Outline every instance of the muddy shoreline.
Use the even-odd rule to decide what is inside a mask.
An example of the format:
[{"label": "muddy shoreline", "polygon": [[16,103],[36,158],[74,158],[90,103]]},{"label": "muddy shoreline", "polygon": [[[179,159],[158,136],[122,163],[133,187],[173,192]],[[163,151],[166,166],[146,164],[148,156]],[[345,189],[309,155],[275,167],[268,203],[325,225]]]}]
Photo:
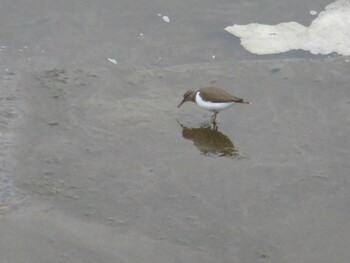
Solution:
[{"label": "muddy shoreline", "polygon": [[[199,10],[184,2],[177,6],[165,0],[166,11],[151,1],[141,9],[134,3],[83,3],[77,0],[68,11],[68,3],[28,7],[23,1],[14,1],[25,9],[16,26],[9,23],[7,28],[0,29],[8,41],[0,52],[2,72],[0,76],[0,142],[1,146],[0,203],[0,258],[5,262],[223,262],[346,262],[349,257],[349,189],[350,125],[349,61],[347,57],[335,56],[320,57],[299,52],[263,57],[248,54],[239,45],[239,40],[213,33],[213,27],[221,28],[235,17],[244,23],[255,18],[277,20],[287,14],[306,23],[309,19],[300,7],[287,8],[279,2],[267,1],[283,10],[277,14],[268,8],[261,12],[242,1],[235,10],[228,1],[221,1],[214,9],[208,1]],[[184,91],[211,84],[222,87],[236,95],[251,101],[251,105],[236,105],[218,115],[218,131],[210,130],[210,114],[189,103],[178,109]],[[10,1],[6,1],[1,12],[6,19],[13,10]],[[171,22],[165,23],[157,13],[169,16]],[[124,10],[118,17],[111,10]],[[108,58],[116,59],[117,64],[111,63]],[[202,12],[210,14],[205,20]]]}]

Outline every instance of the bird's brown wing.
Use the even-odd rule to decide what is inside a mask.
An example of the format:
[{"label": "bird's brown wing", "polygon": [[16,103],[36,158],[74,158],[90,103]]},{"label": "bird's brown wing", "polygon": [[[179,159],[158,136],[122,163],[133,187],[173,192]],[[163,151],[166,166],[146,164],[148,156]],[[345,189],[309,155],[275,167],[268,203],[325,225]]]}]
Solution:
[{"label": "bird's brown wing", "polygon": [[205,87],[200,89],[199,89],[201,97],[205,100],[207,101],[218,102],[243,102],[243,99],[236,97],[232,95],[226,91],[220,88],[216,87]]}]

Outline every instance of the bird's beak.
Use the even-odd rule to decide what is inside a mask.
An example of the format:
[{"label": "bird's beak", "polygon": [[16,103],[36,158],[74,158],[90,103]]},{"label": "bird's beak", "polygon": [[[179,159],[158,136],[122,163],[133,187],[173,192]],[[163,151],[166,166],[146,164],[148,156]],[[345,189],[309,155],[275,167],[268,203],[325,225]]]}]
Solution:
[{"label": "bird's beak", "polygon": [[180,108],[178,107],[182,107],[181,106],[185,101],[185,99],[183,99],[177,107]]}]

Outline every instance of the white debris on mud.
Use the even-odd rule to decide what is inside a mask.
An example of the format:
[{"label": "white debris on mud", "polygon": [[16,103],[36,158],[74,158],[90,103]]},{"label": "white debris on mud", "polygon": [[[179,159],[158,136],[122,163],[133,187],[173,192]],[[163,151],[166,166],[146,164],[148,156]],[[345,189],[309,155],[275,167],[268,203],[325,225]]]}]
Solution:
[{"label": "white debris on mud", "polygon": [[118,64],[118,63],[115,59],[109,58],[107,60],[112,63],[114,64]]},{"label": "white debris on mud", "polygon": [[326,6],[325,10],[319,13],[309,26],[305,26],[293,21],[291,22],[285,22],[275,25],[269,25],[254,23],[243,25],[236,25],[225,27],[226,31],[240,38],[242,46],[247,50],[252,53],[260,55],[271,54],[275,54],[285,52],[292,50],[302,50],[309,51],[313,54],[319,54],[326,55],[334,52],[346,56],[350,55],[350,36],[349,32],[350,16],[350,0],[338,0]]}]

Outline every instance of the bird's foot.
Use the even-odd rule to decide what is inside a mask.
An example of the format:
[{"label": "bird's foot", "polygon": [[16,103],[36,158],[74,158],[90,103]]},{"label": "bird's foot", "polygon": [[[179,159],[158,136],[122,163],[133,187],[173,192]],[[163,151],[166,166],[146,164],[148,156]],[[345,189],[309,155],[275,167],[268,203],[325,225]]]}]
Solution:
[{"label": "bird's foot", "polygon": [[212,122],[212,123],[216,123],[216,119],[218,112],[214,112],[214,113],[211,118]]}]

